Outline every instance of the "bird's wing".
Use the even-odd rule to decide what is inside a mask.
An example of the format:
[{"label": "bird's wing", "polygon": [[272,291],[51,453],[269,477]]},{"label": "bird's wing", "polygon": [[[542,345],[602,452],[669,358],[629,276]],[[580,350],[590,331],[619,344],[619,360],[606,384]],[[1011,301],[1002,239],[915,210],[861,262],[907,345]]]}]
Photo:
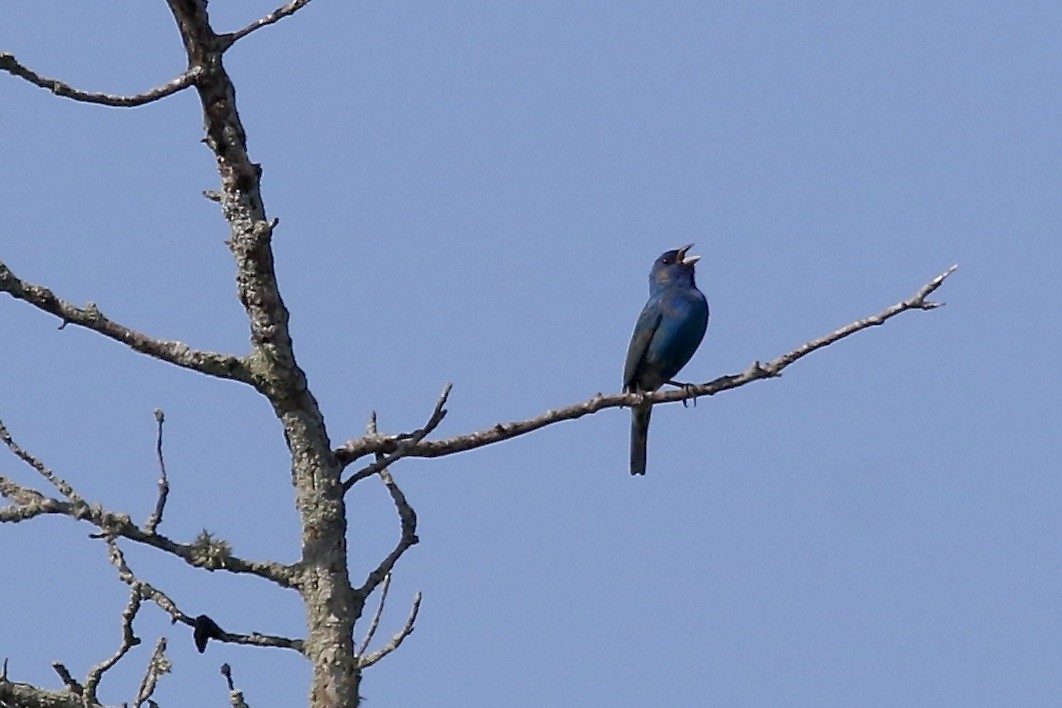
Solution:
[{"label": "bird's wing", "polygon": [[636,323],[628,350],[625,364],[623,381],[625,390],[631,388],[635,381],[641,364],[651,341],[662,319],[662,313],[658,303],[650,302],[643,309]]}]

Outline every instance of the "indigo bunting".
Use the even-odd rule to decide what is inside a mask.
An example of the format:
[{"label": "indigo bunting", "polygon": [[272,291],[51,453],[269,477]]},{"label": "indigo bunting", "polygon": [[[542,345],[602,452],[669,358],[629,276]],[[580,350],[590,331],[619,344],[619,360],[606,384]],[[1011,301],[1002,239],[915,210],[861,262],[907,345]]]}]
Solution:
[{"label": "indigo bunting", "polygon": [[[626,358],[623,381],[625,392],[653,392],[671,380],[691,358],[704,337],[709,317],[709,309],[705,296],[697,289],[694,278],[694,266],[700,256],[686,256],[693,243],[665,252],[653,264],[649,277],[649,298],[636,323]],[[632,475],[645,474],[647,437],[651,410],[651,404],[639,404],[632,407],[632,419],[630,453],[630,471]]]}]

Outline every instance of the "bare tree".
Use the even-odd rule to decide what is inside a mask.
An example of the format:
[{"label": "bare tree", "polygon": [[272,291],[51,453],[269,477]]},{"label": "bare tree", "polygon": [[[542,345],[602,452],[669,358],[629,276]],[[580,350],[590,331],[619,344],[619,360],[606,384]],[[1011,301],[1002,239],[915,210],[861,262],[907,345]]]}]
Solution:
[{"label": "bare tree", "polygon": [[[362,672],[395,650],[413,632],[420,603],[419,593],[413,601],[406,623],[387,641],[372,649],[395,565],[417,541],[417,516],[388,469],[405,457],[440,457],[505,441],[555,423],[638,402],[673,403],[715,394],[773,376],[812,352],[909,310],[929,310],[940,305],[927,299],[953,270],[954,266],[921,287],[912,297],[800,346],[766,363],[755,362],[744,372],[677,389],[647,394],[602,394],[528,418],[445,439],[429,438],[446,415],[447,385],[421,428],[400,434],[380,434],[373,415],[365,433],[332,450],[320,409],[296,360],[287,311],[276,280],[271,239],[278,222],[268,216],[260,187],[260,168],[248,156],[245,132],[237,110],[233,83],[222,62],[225,52],[246,36],[290,16],[310,2],[295,0],[237,31],[218,34],[209,23],[206,0],[167,0],[188,57],[188,68],[169,83],[130,97],[84,91],[30,70],[9,53],[0,53],[0,70],[75,101],[115,107],[139,107],[191,88],[200,96],[205,124],[205,141],[215,156],[221,189],[204,195],[218,203],[231,231],[227,243],[235,261],[237,291],[250,327],[250,351],[242,355],[200,350],[182,342],[161,340],[106,317],[93,303],[83,308],[61,299],[49,288],[22,280],[0,261],[0,290],[60,320],[62,325],[83,327],[161,361],[205,375],[246,384],[267,399],[283,428],[291,460],[291,478],[301,525],[301,558],[293,564],[237,557],[226,542],[204,532],[191,541],[179,541],[160,533],[169,489],[162,444],[164,415],[156,410],[159,483],[157,502],[144,524],[83,498],[73,485],[48,468],[39,456],[22,448],[2,423],[0,441],[53,488],[47,493],[0,476],[0,491],[9,503],[0,510],[0,521],[18,523],[48,514],[61,515],[92,524],[121,580],[130,587],[129,601],[121,617],[122,638],[114,654],[91,667],[80,681],[61,663],[52,664],[66,688],[57,691],[10,680],[6,660],[0,678],[0,706],[99,706],[98,688],[104,674],[140,642],[132,625],[145,600],[156,605],[172,619],[190,627],[201,651],[209,640],[292,650],[304,656],[314,668],[308,703],[314,707],[358,705]],[[247,574],[299,594],[306,608],[306,633],[304,638],[226,632],[209,617],[186,615],[166,593],[139,578],[126,562],[121,543],[141,544],[175,556],[194,568]],[[361,581],[352,579],[348,563],[345,495],[359,482],[375,475],[383,481],[398,515],[400,539]],[[165,638],[158,639],[132,705],[149,704],[158,679],[169,670]],[[246,705],[227,664],[221,667],[234,706]],[[375,592],[375,605],[361,640],[355,643],[355,628]]]}]

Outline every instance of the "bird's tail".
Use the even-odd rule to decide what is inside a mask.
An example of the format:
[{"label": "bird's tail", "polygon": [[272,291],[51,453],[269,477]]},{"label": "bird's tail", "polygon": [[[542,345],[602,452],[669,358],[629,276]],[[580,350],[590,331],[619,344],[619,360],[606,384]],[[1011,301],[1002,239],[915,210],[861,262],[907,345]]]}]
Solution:
[{"label": "bird's tail", "polygon": [[651,413],[651,405],[640,405],[632,407],[632,418],[630,448],[630,474],[635,475],[644,475],[646,471],[648,429]]}]

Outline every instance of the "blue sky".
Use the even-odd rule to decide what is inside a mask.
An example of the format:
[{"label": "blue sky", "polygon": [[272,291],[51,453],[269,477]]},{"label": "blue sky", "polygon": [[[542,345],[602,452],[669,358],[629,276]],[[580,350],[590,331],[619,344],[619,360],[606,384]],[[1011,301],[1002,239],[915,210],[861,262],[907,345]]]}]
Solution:
[{"label": "blue sky", "polygon": [[[899,318],[810,356],[776,379],[654,413],[646,478],[626,474],[628,412],[611,410],[493,447],[436,461],[406,461],[393,471],[419,515],[421,542],[398,565],[380,635],[398,630],[416,590],[425,593],[418,627],[401,650],[367,672],[363,690],[371,706],[1048,705],[1062,692],[1062,481],[1058,448],[1062,227],[1062,8],[1056,3],[386,3],[319,3],[243,41],[226,56],[270,215],[281,219],[274,245],[298,353],[337,444],[361,433],[372,408],[388,433],[419,427],[446,381],[455,385],[440,436],[451,436],[616,390],[652,259],[668,248],[695,241],[699,282],[713,307],[707,340],[682,377],[702,381],[737,372],[902,299],[955,262],[961,267],[936,295],[947,307]],[[242,354],[249,345],[219,211],[200,194],[218,184],[192,92],[132,111],[81,105],[0,75],[0,257],[17,275],[151,335]],[[22,443],[90,499],[144,520],[155,502],[154,407],[166,410],[167,461],[173,488],[162,531],[184,541],[206,527],[247,557],[295,560],[299,538],[281,432],[266,403],[250,390],[171,368],[0,298],[0,417]],[[0,648],[13,679],[59,686],[49,662],[62,660],[77,676],[115,650],[127,592],[87,527],[59,518],[0,528],[5,619]],[[0,8],[0,46],[39,72],[87,89],[132,94],[176,77],[186,64],[165,4],[113,1],[6,3]],[[252,706],[304,704],[309,669],[295,654],[215,644],[198,656],[187,630],[146,606],[136,624],[144,643],[102,685],[107,702],[130,700],[156,636],[168,635],[174,670],[156,693],[162,705],[217,705],[226,700],[218,666],[227,661]],[[297,597],[246,579],[199,572],[127,545],[129,564],[191,614],[208,613],[227,629],[301,635],[304,621]],[[397,538],[398,524],[382,486],[369,479],[352,494],[350,550],[356,574],[366,572]],[[248,3],[213,3],[215,27],[232,30],[273,9]],[[7,455],[0,474],[41,484]]]}]

